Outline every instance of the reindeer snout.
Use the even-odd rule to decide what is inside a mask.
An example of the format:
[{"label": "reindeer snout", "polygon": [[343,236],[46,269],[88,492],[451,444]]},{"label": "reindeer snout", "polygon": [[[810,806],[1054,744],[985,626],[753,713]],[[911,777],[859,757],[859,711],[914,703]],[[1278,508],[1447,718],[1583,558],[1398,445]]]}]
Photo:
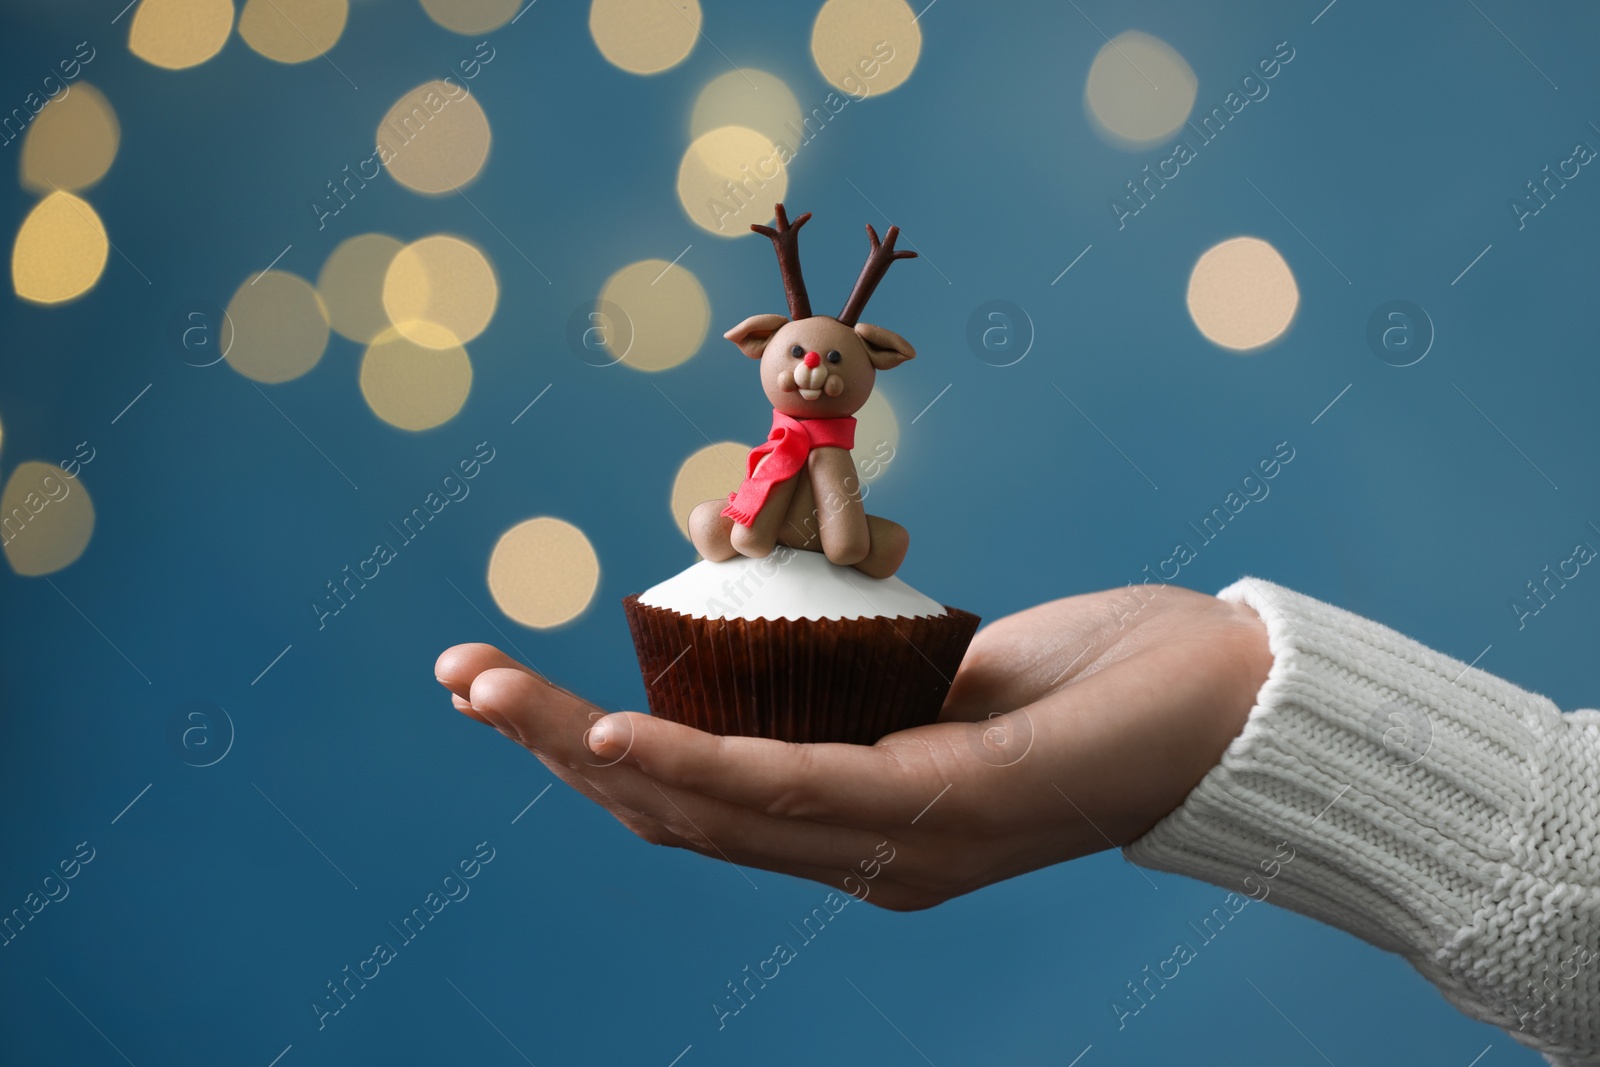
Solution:
[{"label": "reindeer snout", "polygon": [[793,378],[796,386],[802,397],[807,400],[816,400],[826,391],[828,396],[835,396],[842,392],[844,382],[838,374],[831,374],[816,352],[808,352],[800,363],[794,365]]}]

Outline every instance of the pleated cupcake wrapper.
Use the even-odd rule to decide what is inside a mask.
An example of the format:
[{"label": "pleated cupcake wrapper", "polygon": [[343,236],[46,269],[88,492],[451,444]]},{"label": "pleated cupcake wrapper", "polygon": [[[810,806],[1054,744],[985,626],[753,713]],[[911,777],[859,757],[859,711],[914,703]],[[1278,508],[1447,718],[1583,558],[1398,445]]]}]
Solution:
[{"label": "pleated cupcake wrapper", "polygon": [[980,622],[978,615],[947,607],[945,616],[831,620],[705,619],[639,603],[637,594],[623,600],[652,714],[718,734],[758,736],[798,742],[836,741],[869,744],[891,732],[936,721],[952,679]]}]

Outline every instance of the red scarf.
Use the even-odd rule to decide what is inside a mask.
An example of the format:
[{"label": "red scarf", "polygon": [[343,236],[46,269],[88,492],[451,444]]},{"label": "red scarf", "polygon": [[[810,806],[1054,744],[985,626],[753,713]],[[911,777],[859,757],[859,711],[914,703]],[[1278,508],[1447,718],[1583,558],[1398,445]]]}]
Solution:
[{"label": "red scarf", "polygon": [[[751,450],[747,463],[747,475],[737,491],[729,495],[729,503],[720,513],[745,526],[751,526],[762,509],[772,488],[799,473],[805,465],[809,452],[816,447],[839,447],[848,450],[853,447],[857,419],[852,417],[797,419],[774,409],[772,428],[767,441]],[[766,462],[756,474],[765,457]]]}]

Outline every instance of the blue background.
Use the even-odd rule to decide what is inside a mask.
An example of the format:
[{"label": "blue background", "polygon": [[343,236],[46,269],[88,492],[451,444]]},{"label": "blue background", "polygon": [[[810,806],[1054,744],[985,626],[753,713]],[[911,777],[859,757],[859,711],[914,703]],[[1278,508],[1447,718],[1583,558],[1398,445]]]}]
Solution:
[{"label": "blue background", "polygon": [[[754,440],[766,427],[749,365],[716,334],[748,314],[782,308],[765,243],[714,239],[688,221],[672,188],[696,93],[732,61],[776,73],[807,108],[828,92],[807,51],[816,4],[706,2],[703,40],[681,66],[645,79],[605,63],[586,30],[586,4],[546,0],[490,35],[497,56],[472,85],[496,137],[472,200],[551,278],[548,283],[460,198],[425,199],[380,179],[319,233],[307,202],[341,166],[369,156],[374,123],[400,93],[473,53],[410,0],[359,0],[333,57],[359,90],[326,63],[275,65],[233,39],[212,62],[171,73],[130,56],[118,0],[12,1],[0,39],[0,99],[9,109],[84,38],[98,50],[85,74],[115,105],[124,136],[115,166],[90,195],[118,247],[94,291],[64,308],[0,300],[0,473],[92,443],[97,528],[84,556],[48,581],[3,573],[0,910],[11,910],[82,840],[96,857],[0,956],[4,1061],[138,1063],[556,1063],[1053,1063],[1235,1062],[1377,1064],[1540,1063],[1499,1031],[1463,1018],[1401,960],[1275,907],[1252,905],[1123,1031],[1110,1003],[1224,897],[1223,889],[1131,867],[1113,852],[1045,870],[909,916],[852,905],[723,1031],[707,1005],[826,896],[824,886],[642,844],[529,757],[451,710],[431,671],[441,649],[471,639],[505,646],[606,708],[644,707],[620,601],[693,560],[666,506],[677,465],[705,442],[656,385],[715,440]],[[1580,140],[1600,146],[1600,14],[1591,5],[1427,4],[1311,3],[995,5],[943,0],[922,16],[923,55],[905,86],[849,107],[795,161],[786,201],[817,216],[805,234],[808,281],[820,306],[841,299],[863,256],[862,221],[900,223],[925,257],[896,267],[870,317],[909,336],[921,355],[880,383],[901,417],[901,448],[873,503],[915,534],[903,578],[990,620],[1048,598],[1135,581],[1282,440],[1297,457],[1178,580],[1207,592],[1252,573],[1354,609],[1502,676],[1574,707],[1592,704],[1600,590],[1581,577],[1520,631],[1510,601],[1599,521],[1593,403],[1600,177],[1589,167],[1520,231],[1508,201]],[[374,229],[408,240],[438,231],[464,234],[492,255],[503,289],[498,315],[471,349],[477,379],[461,414],[436,430],[407,434],[372,416],[356,384],[360,347],[338,336],[311,374],[264,390],[360,487],[355,490],[236,372],[184,364],[163,338],[170,317],[198,299],[220,303],[291,243],[278,267],[312,278],[338,240]],[[1103,35],[1159,35],[1189,60],[1206,110],[1282,40],[1296,51],[1270,88],[1121,231],[1107,201],[1167,146],[1131,155],[1097,138],[1082,109],[1083,82]],[[616,268],[685,247],[712,304],[712,333],[693,360],[659,375],[587,365],[566,348],[566,322]],[[1302,303],[1289,333],[1265,351],[1238,356],[1203,339],[1183,303],[1189,270],[1204,249],[1239,233],[1270,240],[1294,270]],[[493,607],[485,567],[499,533],[534,514],[564,517],[591,537],[603,570],[590,610],[554,632],[523,629]],[[306,604],[483,439],[497,458],[384,576],[320,633]],[[309,1005],[484,840],[496,851],[470,889],[320,1032]],[[1396,297],[1424,306],[1438,333],[1426,360],[1396,369],[1367,347],[1368,315]],[[995,298],[1022,306],[1037,332],[1029,357],[1003,369],[977,358],[964,339],[972,310]],[[168,721],[192,699],[225,707],[237,735],[225,760],[191,768],[168,743]],[[0,228],[14,233],[34,198],[0,182]]]}]

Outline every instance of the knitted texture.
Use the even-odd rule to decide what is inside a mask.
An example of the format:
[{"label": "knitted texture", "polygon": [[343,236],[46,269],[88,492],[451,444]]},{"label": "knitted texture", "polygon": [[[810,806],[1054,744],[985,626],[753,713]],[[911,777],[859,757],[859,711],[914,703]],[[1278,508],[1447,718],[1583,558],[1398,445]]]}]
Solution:
[{"label": "knitted texture", "polygon": [[1428,648],[1389,628],[1267,581],[1246,577],[1220,591],[1219,598],[1250,605],[1265,621],[1274,662],[1242,732],[1182,805],[1122,851],[1131,862],[1232,887],[1265,870],[1279,842],[1289,842],[1297,855],[1275,875],[1271,900],[1404,956],[1460,1010],[1501,1027],[1560,1067],[1600,1067],[1600,711],[1563,714],[1551,701]]}]

